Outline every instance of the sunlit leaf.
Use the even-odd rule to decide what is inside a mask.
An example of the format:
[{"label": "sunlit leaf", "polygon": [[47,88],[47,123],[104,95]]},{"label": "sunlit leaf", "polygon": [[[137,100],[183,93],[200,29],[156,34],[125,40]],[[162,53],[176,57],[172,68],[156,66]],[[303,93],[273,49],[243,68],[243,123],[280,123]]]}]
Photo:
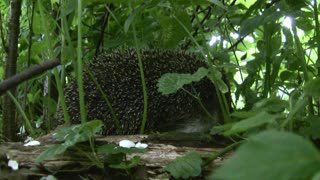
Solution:
[{"label": "sunlit leaf", "polygon": [[158,89],[158,91],[162,93],[163,94],[169,94],[174,93],[185,85],[188,84],[189,84],[195,81],[199,81],[206,76],[209,72],[209,70],[205,68],[201,67],[193,74],[186,74],[170,73],[164,74],[158,81],[158,85],[157,83]]},{"label": "sunlit leaf", "polygon": [[272,115],[263,111],[255,116],[251,117],[247,119],[242,120],[234,124],[231,129],[225,132],[224,134],[226,135],[230,135],[246,131],[250,129],[264,125],[268,123],[271,123],[275,121],[278,116],[274,115]]}]

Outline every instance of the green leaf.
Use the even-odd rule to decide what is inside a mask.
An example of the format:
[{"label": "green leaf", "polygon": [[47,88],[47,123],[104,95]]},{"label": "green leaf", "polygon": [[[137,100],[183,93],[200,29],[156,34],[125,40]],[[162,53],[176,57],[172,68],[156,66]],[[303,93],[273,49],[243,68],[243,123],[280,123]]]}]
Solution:
[{"label": "green leaf", "polygon": [[263,14],[257,16],[253,16],[253,18],[245,18],[245,19],[242,23],[240,31],[240,35],[246,35],[253,32],[255,29],[264,24],[270,22],[276,21],[280,18],[281,18],[283,14],[282,13],[284,12],[278,11],[277,12],[276,7],[271,7],[264,11]]},{"label": "green leaf", "polygon": [[303,135],[309,137],[311,137],[313,139],[320,139],[320,117],[316,116],[307,116],[305,121],[304,125],[300,126],[299,132]]},{"label": "green leaf", "polygon": [[278,116],[274,115],[272,115],[264,111],[254,116],[249,118],[238,122],[233,125],[231,129],[225,132],[224,135],[230,135],[246,131],[250,129],[264,125],[268,123],[271,123],[275,121]]},{"label": "green leaf", "polygon": [[165,167],[163,169],[164,171],[168,171],[175,179],[179,179],[180,178],[185,179],[198,176],[201,174],[201,166],[202,160],[199,154],[192,152],[187,154],[182,157],[178,157],[176,160]]},{"label": "green leaf", "polygon": [[[214,69],[210,71],[210,73],[209,77],[211,81],[216,83],[219,89],[222,93],[226,93],[229,92],[229,89],[227,85],[222,79],[222,75],[220,71],[216,69]],[[212,74],[214,77],[214,78],[211,76],[211,72]]]},{"label": "green leaf", "polygon": [[320,97],[320,78],[315,78],[317,79],[314,79],[306,83],[303,90],[304,90],[305,95],[310,96],[316,97]]},{"label": "green leaf", "polygon": [[158,81],[157,87],[158,85],[158,91],[165,95],[165,94],[169,94],[174,93],[185,85],[188,84],[189,84],[195,81],[199,81],[208,74],[209,70],[205,68],[201,67],[193,74],[185,74],[171,73],[167,73],[162,76]]},{"label": "green leaf", "polygon": [[66,151],[66,150],[68,147],[62,144],[56,144],[42,152],[36,159],[36,163],[39,163],[43,161],[43,160],[50,159],[57,155],[61,154]]},{"label": "green leaf", "polygon": [[274,96],[272,96],[272,97],[260,100],[260,101],[254,104],[253,110],[257,112],[265,111],[267,112],[274,113],[278,113],[283,112],[288,105],[288,103],[287,102],[283,100],[278,97]]},{"label": "green leaf", "polygon": [[307,140],[295,134],[287,132],[281,132],[273,130],[268,130],[253,136],[249,138],[247,142],[240,146],[236,153],[219,168],[213,172],[210,177],[212,179],[235,180],[255,180],[260,179],[269,180],[306,179],[310,179],[320,170],[320,155],[317,149]]},{"label": "green leaf", "polygon": [[148,4],[145,4],[141,6],[133,11],[130,15],[125,22],[124,26],[124,30],[126,34],[127,33],[129,29],[129,28],[133,21],[136,15],[144,9],[147,5]]},{"label": "green leaf", "polygon": [[101,121],[99,120],[94,120],[83,123],[85,124],[76,125],[69,127],[59,129],[56,133],[53,134],[53,137],[59,141],[64,141],[64,143],[55,145],[51,147],[43,152],[37,157],[36,162],[40,162],[46,159],[47,159],[51,158],[59,154],[61,154],[67,150],[67,148],[74,146],[77,143],[87,141],[97,133],[101,131],[103,125]]},{"label": "green leaf", "polygon": [[[158,40],[160,44],[159,45],[163,48],[173,48],[178,46],[176,45],[188,35],[188,34],[184,28],[171,17],[163,16],[159,16],[159,20],[161,27],[161,32],[159,37]],[[192,30],[192,24],[190,23],[189,16],[185,11],[181,11],[177,13],[176,12],[176,16],[181,22],[188,30],[190,33]]]},{"label": "green leaf", "polygon": [[56,133],[53,134],[54,138],[58,140],[59,141],[66,141],[67,143],[74,144],[80,142],[86,141],[90,138],[94,136],[96,134],[101,131],[103,125],[102,121],[98,120],[91,120],[93,121],[89,121],[83,124],[75,125],[72,126],[59,129]]}]

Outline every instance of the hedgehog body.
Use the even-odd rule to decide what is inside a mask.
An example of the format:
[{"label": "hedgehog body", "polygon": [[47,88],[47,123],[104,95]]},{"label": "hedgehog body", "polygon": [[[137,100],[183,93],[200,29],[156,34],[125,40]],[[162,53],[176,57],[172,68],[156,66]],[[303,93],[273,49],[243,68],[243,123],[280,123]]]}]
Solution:
[{"label": "hedgehog body", "polygon": [[[166,73],[195,73],[199,67],[206,66],[204,62],[197,60],[196,56],[180,50],[141,50],[141,58],[143,63],[148,97],[148,107],[146,131],[154,131],[169,130],[165,124],[173,124],[184,121],[195,115],[204,114],[203,110],[196,99],[184,91],[179,89],[175,94],[166,95],[161,95],[157,89],[157,83],[159,78]],[[123,134],[134,134],[139,133],[143,111],[143,91],[137,56],[137,52],[132,49],[130,50],[118,51],[108,54],[102,54],[95,59],[90,63],[89,68],[106,94],[118,119],[119,119]],[[84,84],[85,100],[88,120],[98,119],[103,120],[105,127],[103,134],[107,135],[112,134],[117,134],[117,129],[109,109],[102,95],[88,73],[84,71]],[[214,86],[209,79],[205,78],[199,82],[183,87],[192,92],[195,90],[199,95],[204,105],[212,112],[218,110]],[[79,101],[76,81],[72,80],[65,90],[66,98],[68,110],[72,123],[80,123]]]}]

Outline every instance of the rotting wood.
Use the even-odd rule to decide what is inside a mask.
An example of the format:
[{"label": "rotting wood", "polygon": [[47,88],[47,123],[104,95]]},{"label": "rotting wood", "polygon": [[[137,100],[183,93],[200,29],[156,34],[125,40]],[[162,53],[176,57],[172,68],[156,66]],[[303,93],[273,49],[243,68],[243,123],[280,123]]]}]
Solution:
[{"label": "rotting wood", "polygon": [[[38,155],[45,150],[58,142],[53,139],[51,135],[46,135],[39,139],[41,146],[24,147],[22,143],[12,143],[8,142],[0,144],[0,177],[14,177],[19,176],[17,177],[37,178],[58,173],[69,173],[71,172],[76,175],[87,174],[91,174],[89,172],[92,167],[92,163],[82,155],[72,152],[67,152],[52,159],[43,161],[39,164],[35,164],[35,160]],[[197,152],[201,154],[205,154],[217,152],[222,149],[216,148],[181,147],[165,144],[148,142],[148,151],[141,154],[135,154],[141,156],[140,171],[143,166],[148,177],[158,175],[161,173],[159,170],[163,167],[172,162],[177,158],[189,152]],[[146,140],[148,136],[146,135],[129,135],[125,136],[96,136],[96,144],[118,143],[120,140],[127,139],[137,142],[142,142]],[[217,159],[205,170],[207,171],[212,169],[217,166],[221,165],[222,161],[226,158],[230,156],[230,154],[228,154]],[[15,160],[19,163],[19,171],[14,171],[7,167],[8,159]],[[133,155],[126,156],[130,159]]]}]

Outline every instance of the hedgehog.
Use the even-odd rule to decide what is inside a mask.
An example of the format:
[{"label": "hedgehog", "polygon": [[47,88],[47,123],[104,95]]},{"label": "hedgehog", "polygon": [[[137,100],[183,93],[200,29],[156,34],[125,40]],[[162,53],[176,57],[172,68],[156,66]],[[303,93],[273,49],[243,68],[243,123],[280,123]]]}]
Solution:
[{"label": "hedgehog", "polygon": [[[198,59],[196,55],[182,50],[141,50],[141,59],[143,63],[148,99],[148,104],[146,132],[159,131],[174,130],[178,124],[182,124],[192,121],[196,118],[201,118],[206,116],[198,101],[184,90],[178,90],[175,94],[163,95],[158,91],[157,84],[159,78],[166,73],[193,73],[197,71],[199,67],[207,67],[206,63]],[[143,91],[140,72],[139,68],[137,51],[133,49],[117,50],[110,53],[102,53],[89,63],[88,67],[107,96],[109,100],[117,118],[119,119],[122,130],[121,134],[135,134],[139,133],[142,120],[143,108]],[[102,120],[104,124],[103,135],[119,134],[109,108],[98,88],[87,71],[84,71],[83,76],[86,109],[87,113],[87,119],[91,120],[96,119]],[[188,91],[197,93],[205,107],[212,113],[219,113],[219,105],[214,87],[212,83],[207,77],[200,81],[183,87]],[[72,80],[65,89],[65,98],[68,112],[70,116],[71,123],[75,124],[80,122],[79,99],[76,80]]]}]

